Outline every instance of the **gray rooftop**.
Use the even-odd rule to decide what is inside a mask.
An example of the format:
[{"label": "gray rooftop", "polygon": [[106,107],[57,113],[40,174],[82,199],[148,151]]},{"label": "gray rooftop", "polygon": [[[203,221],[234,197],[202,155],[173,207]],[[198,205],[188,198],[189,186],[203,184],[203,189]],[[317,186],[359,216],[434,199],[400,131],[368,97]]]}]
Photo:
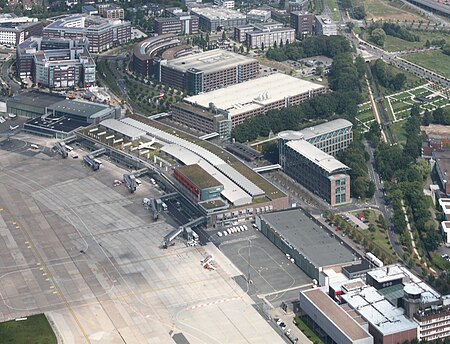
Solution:
[{"label": "gray rooftop", "polygon": [[64,100],[48,106],[49,109],[62,112],[73,115],[86,117],[87,118],[92,118],[101,117],[108,112],[112,110],[109,106],[101,104],[84,101],[78,100]]},{"label": "gray rooftop", "polygon": [[242,18],[242,19],[246,18],[246,15],[239,12],[235,10],[222,7],[200,7],[196,8],[192,8],[191,11],[194,14],[205,17],[211,20],[218,19],[226,20],[231,19]]},{"label": "gray rooftop", "polygon": [[193,68],[203,71],[206,73],[214,72],[236,66],[240,64],[245,64],[253,62],[257,62],[257,60],[252,58],[246,57],[242,55],[220,49],[215,49],[196,54],[190,55],[172,60],[167,63],[168,67],[184,72],[188,69]]},{"label": "gray rooftop", "polygon": [[39,108],[45,108],[52,105],[65,99],[62,95],[50,94],[37,91],[32,91],[20,94],[8,99],[7,102],[14,102],[19,103],[24,105],[33,106]]},{"label": "gray rooftop", "polygon": [[108,129],[119,133],[134,140],[135,139],[142,137],[146,135],[146,132],[145,132],[134,127],[128,125],[118,120],[114,119],[106,119],[99,124],[107,129]]},{"label": "gray rooftop", "polygon": [[300,132],[304,137],[305,140],[311,139],[311,138],[332,132],[338,130],[343,129],[348,127],[352,127],[353,124],[349,121],[345,119],[337,119],[312,127],[306,128],[300,131]]},{"label": "gray rooftop", "polygon": [[317,267],[323,267],[354,262],[354,256],[348,248],[342,245],[336,238],[332,237],[317,223],[299,208],[259,215],[265,221],[291,245],[311,261]]}]

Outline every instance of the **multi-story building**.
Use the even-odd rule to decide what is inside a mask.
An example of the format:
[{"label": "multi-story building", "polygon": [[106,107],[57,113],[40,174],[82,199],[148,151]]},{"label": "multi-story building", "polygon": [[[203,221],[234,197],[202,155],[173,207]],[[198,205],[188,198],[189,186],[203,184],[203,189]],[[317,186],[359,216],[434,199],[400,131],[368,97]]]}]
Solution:
[{"label": "multi-story building", "polygon": [[264,23],[271,19],[271,11],[267,9],[268,10],[258,9],[251,9],[247,14],[247,22],[250,23]]},{"label": "multi-story building", "polygon": [[299,104],[315,96],[326,92],[326,87],[280,73],[273,74],[209,92],[186,98],[181,102],[173,105],[173,119],[187,126],[207,133],[218,132],[221,138],[226,139],[230,137],[231,129],[248,119],[271,110]]},{"label": "multi-story building", "polygon": [[52,88],[66,88],[74,86],[83,87],[88,87],[95,84],[95,63],[88,50],[89,43],[86,38],[74,40],[59,38],[42,39],[41,37],[31,37],[17,47],[16,53],[17,59],[16,66],[18,75],[22,78],[31,78],[36,85]]},{"label": "multi-story building", "polygon": [[296,11],[294,12],[290,12],[290,21],[291,27],[295,29],[296,36],[300,38],[306,36],[312,35],[313,33],[314,14],[306,12],[300,12]]},{"label": "multi-story building", "polygon": [[246,15],[232,9],[225,8],[221,7],[197,7],[191,9],[191,14],[199,17],[199,27],[204,31],[215,31],[219,29],[226,29],[247,24],[246,23]]},{"label": "multi-story building", "polygon": [[32,36],[42,36],[43,24],[39,22],[37,18],[22,17],[18,17],[13,14],[2,14],[0,17],[0,44],[9,45],[7,46],[15,47],[27,39]]},{"label": "multi-story building", "polygon": [[296,140],[284,142],[280,140],[280,157],[284,159],[279,162],[284,172],[296,181],[305,187],[310,191],[328,202],[331,206],[335,206],[350,203],[350,177],[347,173],[350,168],[305,140]]},{"label": "multi-story building", "polygon": [[106,4],[97,4],[97,8],[99,15],[100,15],[105,18],[109,19],[118,20],[124,20],[124,9],[119,6],[115,4],[108,3]]},{"label": "multi-story building", "polygon": [[89,52],[99,52],[104,51],[116,46],[129,42],[131,38],[131,26],[129,22],[79,14],[60,18],[56,20],[44,28],[43,33],[43,38],[65,38],[74,39],[86,37],[89,41]]},{"label": "multi-story building", "polygon": [[159,35],[166,34],[180,34],[184,35],[197,34],[199,30],[199,18],[194,15],[190,15],[184,12],[183,15],[171,17],[162,17],[156,18],[154,24],[154,28],[155,32]]},{"label": "multi-story building", "polygon": [[180,89],[184,89],[190,94],[196,94],[209,91],[238,83],[255,78],[259,72],[259,62],[255,59],[224,50],[216,49],[175,59],[170,61],[164,60],[160,61],[160,76],[159,81],[170,86]]},{"label": "multi-story building", "polygon": [[234,40],[238,41],[239,42],[245,42],[247,38],[247,33],[253,32],[254,31],[258,31],[271,30],[276,29],[283,28],[283,24],[276,22],[273,22],[269,23],[254,23],[236,27],[234,29]]},{"label": "multi-story building", "polygon": [[289,1],[288,6],[288,10],[289,12],[300,11],[307,11],[309,8],[309,0],[297,0],[295,1]]},{"label": "multi-story building", "polygon": [[273,29],[265,28],[262,30],[256,30],[246,33],[246,45],[251,48],[255,48],[270,47],[275,44],[279,45],[288,42],[295,42],[295,30],[291,28],[275,28]]},{"label": "multi-story building", "polygon": [[[344,119],[337,119],[312,127],[306,128],[300,131],[284,131],[279,133],[278,136],[282,143],[280,147],[288,141],[297,140],[305,140],[326,153],[335,156],[338,152],[347,148],[353,141],[353,135],[352,128],[353,124],[349,121]],[[284,158],[280,150],[280,159],[284,161]]]},{"label": "multi-story building", "polygon": [[173,34],[163,34],[163,35],[151,37],[135,45],[133,51],[133,68],[135,72],[145,76],[154,76],[154,59],[157,53],[162,51],[162,50],[177,46],[180,44],[180,40]]},{"label": "multi-story building", "polygon": [[439,178],[439,182],[442,192],[449,196],[450,196],[450,184],[447,176],[450,172],[450,151],[448,148],[443,150],[434,150],[432,153],[432,159],[435,161],[434,168],[436,171]]},{"label": "multi-story building", "polygon": [[235,5],[235,1],[233,0],[214,0],[214,4],[218,6],[223,7],[229,9],[234,9]]},{"label": "multi-story building", "polygon": [[332,21],[330,17],[320,16],[315,16],[315,22],[314,26],[315,34],[318,35],[324,35],[326,36],[337,35],[337,25]]}]

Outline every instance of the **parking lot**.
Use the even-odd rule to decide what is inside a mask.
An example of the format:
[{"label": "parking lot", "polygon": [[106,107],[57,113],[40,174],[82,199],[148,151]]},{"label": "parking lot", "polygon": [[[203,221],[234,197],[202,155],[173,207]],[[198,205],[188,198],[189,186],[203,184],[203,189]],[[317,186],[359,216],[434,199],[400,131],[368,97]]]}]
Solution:
[{"label": "parking lot", "polygon": [[[116,166],[105,157],[98,157],[103,163],[99,171],[94,171],[83,165],[82,159],[62,158],[50,149],[47,140],[22,133],[0,143],[0,284],[0,322],[46,311],[65,343],[174,343],[184,337],[191,343],[222,343],[259,342],[282,343],[281,338],[254,309],[252,299],[245,294],[232,278],[237,275],[230,267],[230,261],[211,244],[199,247],[186,247],[181,240],[165,251],[160,248],[162,238],[176,227],[176,223],[163,215],[156,222],[142,204],[143,197],[159,197],[164,193],[144,178],[134,195],[123,185],[113,187],[114,180],[121,179],[126,170]],[[198,262],[208,255],[214,255],[216,270],[208,271]],[[85,153],[79,147],[71,145],[80,157]],[[32,149],[29,142],[39,142],[38,149]]]},{"label": "parking lot", "polygon": [[[226,236],[218,237],[216,234],[212,235],[212,239],[219,248],[233,263],[239,270],[242,274],[235,278],[237,283],[258,303],[263,298],[274,306],[279,306],[282,301],[286,301],[298,299],[300,289],[310,287],[312,280],[298,267],[294,264],[274,245],[261,233],[250,226],[248,231],[233,233]],[[250,284],[247,283],[248,279],[252,280]]]}]

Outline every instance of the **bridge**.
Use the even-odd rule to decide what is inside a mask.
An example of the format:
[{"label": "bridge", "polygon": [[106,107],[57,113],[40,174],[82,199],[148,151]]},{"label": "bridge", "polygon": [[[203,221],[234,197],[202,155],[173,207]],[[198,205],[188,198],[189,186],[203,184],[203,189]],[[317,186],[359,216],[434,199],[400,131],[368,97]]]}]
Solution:
[{"label": "bridge", "polygon": [[214,132],[212,133],[206,134],[202,136],[198,137],[203,140],[206,140],[217,137],[220,135],[216,132]]},{"label": "bridge", "polygon": [[253,171],[259,173],[266,172],[270,171],[277,170],[281,169],[281,165],[279,164],[272,164],[274,165],[270,165],[253,168]]}]

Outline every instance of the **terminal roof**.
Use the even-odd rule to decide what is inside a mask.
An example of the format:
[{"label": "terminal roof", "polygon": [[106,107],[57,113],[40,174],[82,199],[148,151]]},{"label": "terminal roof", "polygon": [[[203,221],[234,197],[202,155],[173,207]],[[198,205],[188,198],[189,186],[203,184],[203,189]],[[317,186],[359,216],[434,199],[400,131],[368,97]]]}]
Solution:
[{"label": "terminal roof", "polygon": [[212,188],[216,187],[221,186],[221,183],[211,175],[204,170],[199,164],[193,164],[189,165],[186,165],[175,168],[186,178],[193,184],[199,188],[199,189]]},{"label": "terminal roof", "polygon": [[97,103],[79,100],[64,100],[48,106],[49,109],[66,113],[77,116],[80,116],[88,118],[92,118],[101,117],[111,110],[109,106]]}]

